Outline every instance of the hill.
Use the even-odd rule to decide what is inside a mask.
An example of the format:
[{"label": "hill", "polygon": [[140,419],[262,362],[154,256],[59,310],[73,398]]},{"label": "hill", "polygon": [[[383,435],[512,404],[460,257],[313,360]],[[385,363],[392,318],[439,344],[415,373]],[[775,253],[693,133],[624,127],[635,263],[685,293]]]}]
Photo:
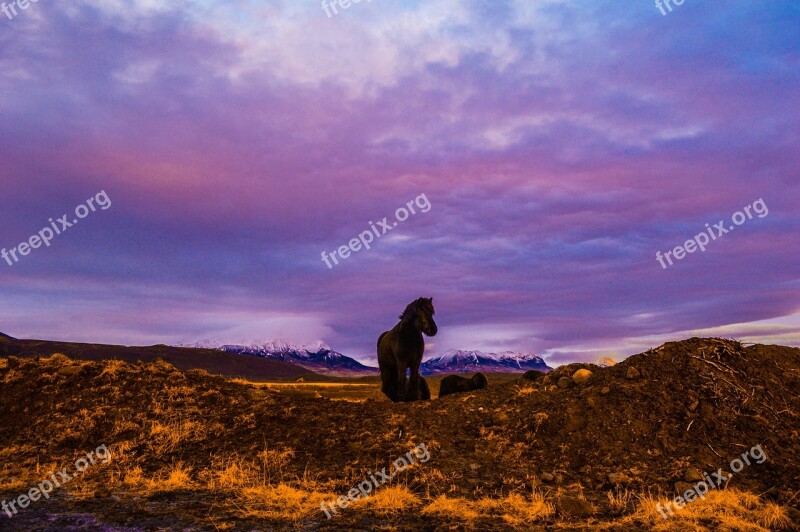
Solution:
[{"label": "hill", "polygon": [[[21,360],[14,357],[0,360],[0,441],[7,459],[1,477],[17,479],[12,489],[0,487],[0,497],[19,492],[49,470],[70,464],[78,453],[105,443],[114,455],[114,463],[83,476],[73,498],[61,497],[36,505],[14,524],[31,528],[91,522],[98,528],[230,529],[237,530],[285,528],[312,529],[579,529],[750,530],[787,529],[800,523],[797,494],[800,489],[800,350],[781,346],[745,345],[726,340],[696,338],[661,346],[607,368],[584,363],[564,366],[534,380],[517,379],[480,391],[428,401],[395,404],[381,399],[357,403],[288,395],[229,381],[198,371],[183,372],[163,362],[132,365],[117,361],[77,362],[61,357]],[[369,497],[328,521],[319,504],[335,500],[422,444],[430,458],[412,465]],[[665,521],[657,508],[718,471],[725,477],[737,461],[740,466],[729,480]]]},{"label": "hill", "polygon": [[309,381],[320,378],[305,368],[279,361],[247,357],[212,349],[192,349],[159,345],[144,347],[60,342],[36,340],[18,340],[5,335],[0,335],[0,356],[37,357],[46,357],[58,352],[74,359],[98,361],[115,359],[133,363],[138,362],[154,362],[158,357],[183,370],[202,369],[212,373],[228,376],[262,380],[295,380],[302,377]]}]

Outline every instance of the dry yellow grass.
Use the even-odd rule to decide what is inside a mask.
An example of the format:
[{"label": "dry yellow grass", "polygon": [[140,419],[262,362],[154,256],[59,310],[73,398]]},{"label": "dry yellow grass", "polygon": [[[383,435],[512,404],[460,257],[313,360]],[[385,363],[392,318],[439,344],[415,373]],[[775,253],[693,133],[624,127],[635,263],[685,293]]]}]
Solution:
[{"label": "dry yellow grass", "polygon": [[184,442],[201,439],[205,436],[206,430],[202,423],[191,420],[178,420],[164,424],[155,422],[151,425],[150,434],[156,455],[173,452]]},{"label": "dry yellow grass", "polygon": [[452,498],[442,495],[429,504],[422,510],[422,514],[435,517],[442,517],[450,520],[467,521],[475,520],[479,517],[479,513],[470,507],[473,502],[462,498]]},{"label": "dry yellow grass", "polygon": [[625,513],[628,509],[629,506],[635,498],[635,493],[627,489],[618,488],[614,491],[608,491],[607,494],[611,511],[617,514]]},{"label": "dry yellow grass", "polygon": [[380,488],[368,497],[357,499],[351,506],[354,508],[364,508],[374,513],[385,515],[405,510],[410,507],[421,503],[420,499],[412,492],[407,488],[403,486],[389,486]]},{"label": "dry yellow grass", "polygon": [[192,469],[179,462],[157,476],[153,479],[146,480],[145,485],[148,492],[166,492],[192,489],[194,486],[191,475]]},{"label": "dry yellow grass", "polygon": [[245,518],[269,519],[285,521],[297,521],[316,514],[322,515],[321,503],[335,500],[337,495],[330,493],[323,493],[313,490],[295,488],[287,484],[282,483],[275,486],[246,487],[240,491],[241,497],[237,504],[236,513]]},{"label": "dry yellow grass", "polygon": [[664,518],[659,511],[659,503],[662,509],[669,503],[669,499],[658,499],[644,495],[636,512],[620,520],[621,523],[644,523],[654,531],[681,531],[686,530],[709,531],[715,530],[742,531],[765,531],[791,528],[791,522],[783,508],[775,504],[762,501],[757,495],[737,490],[716,490],[708,493],[704,499],[697,499],[680,510],[674,507],[672,516],[667,510],[662,510],[668,517]]},{"label": "dry yellow grass", "polygon": [[511,526],[519,527],[537,522],[550,517],[555,513],[554,506],[545,500],[544,496],[539,492],[533,492],[529,498],[519,494],[513,493],[499,499],[485,498],[475,501],[459,498],[449,498],[441,495],[422,510],[423,515],[429,515],[459,521],[473,521],[482,517],[488,518],[499,517]]}]

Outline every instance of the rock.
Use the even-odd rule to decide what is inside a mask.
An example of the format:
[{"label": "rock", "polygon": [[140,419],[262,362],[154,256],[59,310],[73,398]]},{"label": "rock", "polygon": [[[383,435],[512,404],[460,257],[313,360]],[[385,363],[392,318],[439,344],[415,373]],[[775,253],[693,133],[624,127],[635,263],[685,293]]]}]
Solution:
[{"label": "rock", "polygon": [[498,425],[503,425],[507,423],[510,419],[508,415],[502,412],[498,413],[492,414],[491,420],[493,424]]},{"label": "rock", "polygon": [[677,494],[682,495],[687,491],[694,490],[694,484],[686,482],[679,481],[674,484],[674,487]]},{"label": "rock", "polygon": [[540,478],[543,482],[547,483],[551,483],[555,480],[555,476],[551,473],[547,472],[543,472],[540,476]]},{"label": "rock", "polygon": [[607,386],[606,386],[601,389],[601,394],[606,395],[611,391],[609,387]]},{"label": "rock", "polygon": [[626,378],[630,380],[634,380],[638,379],[642,376],[641,375],[640,371],[636,368],[632,366],[630,367],[629,367],[626,374]]},{"label": "rock", "polygon": [[567,417],[565,425],[564,430],[569,433],[579,431],[584,429],[586,424],[585,420],[580,414],[580,410],[573,408],[567,408]]},{"label": "rock", "polygon": [[579,385],[585,383],[590,380],[593,374],[590,370],[584,369],[579,369],[572,375],[572,379],[574,383]]},{"label": "rock", "polygon": [[529,370],[524,373],[522,377],[525,379],[534,381],[541,378],[546,376],[546,372],[541,371],[537,370]]},{"label": "rock", "polygon": [[565,388],[569,387],[572,381],[567,377],[560,377],[556,385],[560,388]]},{"label": "rock", "polygon": [[568,518],[570,517],[585,518],[590,517],[594,512],[594,508],[587,500],[569,496],[562,496],[557,499],[556,506],[559,516]]},{"label": "rock", "polygon": [[475,463],[471,463],[469,466],[472,471],[477,471],[480,467],[479,465]]},{"label": "rock", "polygon": [[685,482],[694,483],[704,481],[704,477],[700,470],[693,468],[689,468],[685,471],[684,478]]},{"label": "rock", "polygon": [[631,479],[625,473],[619,472],[609,473],[608,478],[609,482],[615,485],[620,485],[629,484]]},{"label": "rock", "polygon": [[63,376],[70,376],[75,374],[79,372],[82,368],[81,366],[77,365],[75,366],[67,366],[62,368],[58,370],[57,374]]}]

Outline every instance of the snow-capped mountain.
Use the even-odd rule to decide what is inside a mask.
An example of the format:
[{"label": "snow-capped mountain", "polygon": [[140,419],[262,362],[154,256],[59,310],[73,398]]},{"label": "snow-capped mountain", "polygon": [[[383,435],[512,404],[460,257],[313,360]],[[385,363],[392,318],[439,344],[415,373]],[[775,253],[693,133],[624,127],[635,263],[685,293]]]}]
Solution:
[{"label": "snow-capped mountain", "polygon": [[522,372],[532,369],[543,371],[552,371],[542,358],[531,354],[526,354],[509,351],[498,353],[491,353],[479,351],[449,350],[443,354],[432,358],[422,363],[419,371],[425,375],[432,375],[448,373],[499,372]]},{"label": "snow-capped mountain", "polygon": [[322,341],[312,344],[293,344],[284,340],[243,342],[228,344],[213,340],[204,340],[197,342],[175,344],[179,347],[216,349],[231,353],[261,357],[297,365],[316,373],[327,375],[341,376],[372,375],[378,373],[378,369],[363,365],[357,361],[334,350]]}]

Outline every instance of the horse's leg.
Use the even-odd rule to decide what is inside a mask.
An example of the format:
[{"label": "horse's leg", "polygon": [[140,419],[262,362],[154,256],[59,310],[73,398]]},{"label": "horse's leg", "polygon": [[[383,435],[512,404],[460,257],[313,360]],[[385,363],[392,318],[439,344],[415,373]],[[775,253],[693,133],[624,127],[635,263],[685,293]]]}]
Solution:
[{"label": "horse's leg", "polygon": [[411,397],[414,401],[420,399],[420,392],[419,388],[420,384],[419,379],[420,381],[419,369],[421,362],[421,356],[417,359],[413,360],[410,366],[410,379]]},{"label": "horse's leg", "polygon": [[397,378],[396,383],[397,398],[396,401],[401,402],[405,401],[407,396],[406,393],[406,385],[407,381],[406,377],[407,365],[399,360],[396,368],[397,374],[396,373]]},{"label": "horse's leg", "polygon": [[395,372],[391,366],[384,365],[381,368],[382,391],[390,400],[395,401],[396,397],[395,387],[397,378]]}]

